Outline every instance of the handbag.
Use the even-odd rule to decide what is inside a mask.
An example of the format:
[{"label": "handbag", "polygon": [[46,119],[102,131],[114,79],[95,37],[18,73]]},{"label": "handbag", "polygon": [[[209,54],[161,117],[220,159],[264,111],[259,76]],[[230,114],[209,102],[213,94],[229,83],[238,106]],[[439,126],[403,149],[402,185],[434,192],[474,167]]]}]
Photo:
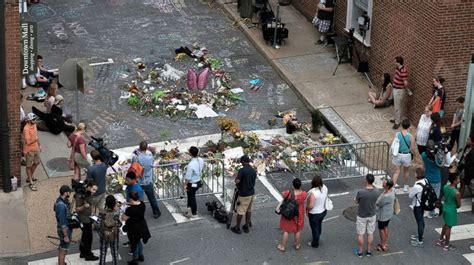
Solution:
[{"label": "handbag", "polygon": [[394,214],[397,215],[399,214],[401,210],[400,205],[398,198],[395,197],[394,202]]},{"label": "handbag", "polygon": [[414,159],[414,155],[411,151],[410,146],[406,141],[405,137],[402,135],[402,138],[409,149],[410,150],[411,160],[413,160]]},{"label": "handbag", "polygon": [[[328,191],[326,194],[325,204],[323,205],[325,205],[325,209],[330,211],[334,209],[334,205],[332,200],[329,197]],[[325,186],[324,184],[323,187]]]},{"label": "handbag", "polygon": [[393,156],[397,156],[399,153],[400,142],[398,137],[398,133],[397,133],[395,138],[392,143],[390,149],[391,149],[391,153]]}]

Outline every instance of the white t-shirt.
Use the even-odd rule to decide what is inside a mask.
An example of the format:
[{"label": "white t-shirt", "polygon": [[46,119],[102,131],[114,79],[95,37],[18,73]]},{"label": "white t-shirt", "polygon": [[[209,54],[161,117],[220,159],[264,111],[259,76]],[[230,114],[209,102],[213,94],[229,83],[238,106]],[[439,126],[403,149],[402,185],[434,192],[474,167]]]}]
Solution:
[{"label": "white t-shirt", "polygon": [[432,124],[432,120],[431,119],[428,115],[424,114],[420,117],[420,119],[417,127],[416,140],[417,145],[424,146],[426,146],[429,136],[430,129]]},{"label": "white t-shirt", "polygon": [[321,190],[318,188],[314,188],[309,191],[309,194],[313,194],[315,198],[315,202],[313,208],[308,212],[311,214],[319,214],[325,211],[326,210],[325,205],[326,198],[328,194],[328,189],[323,183],[323,188],[322,186]]}]

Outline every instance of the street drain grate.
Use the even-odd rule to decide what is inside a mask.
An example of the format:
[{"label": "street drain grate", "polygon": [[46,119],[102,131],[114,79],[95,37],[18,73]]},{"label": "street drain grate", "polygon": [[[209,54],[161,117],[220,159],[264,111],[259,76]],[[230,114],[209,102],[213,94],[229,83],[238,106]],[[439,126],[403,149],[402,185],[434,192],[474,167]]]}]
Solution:
[{"label": "street drain grate", "polygon": [[344,217],[354,222],[356,221],[357,214],[358,208],[358,206],[352,206],[350,207],[345,209],[343,212]]},{"label": "street drain grate", "polygon": [[68,164],[68,159],[64,157],[57,157],[59,158],[54,158],[47,161],[46,166],[51,170],[61,172],[66,172],[70,171]]}]

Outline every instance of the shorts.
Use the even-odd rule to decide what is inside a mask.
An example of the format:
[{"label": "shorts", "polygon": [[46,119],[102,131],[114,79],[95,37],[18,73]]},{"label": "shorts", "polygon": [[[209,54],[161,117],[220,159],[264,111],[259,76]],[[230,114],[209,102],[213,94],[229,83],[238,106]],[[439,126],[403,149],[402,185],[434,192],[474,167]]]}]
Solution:
[{"label": "shorts", "polygon": [[393,157],[392,162],[395,166],[397,166],[410,167],[412,162],[411,155],[410,153],[406,154],[400,153],[398,155]]},{"label": "shorts", "polygon": [[386,220],[388,221],[378,221],[378,229],[381,230],[387,227],[388,227],[388,225],[390,221],[391,220]]},{"label": "shorts", "polygon": [[238,215],[245,215],[246,212],[251,212],[252,204],[254,199],[254,195],[250,195],[252,196],[247,196],[243,197],[239,196],[237,202],[237,208],[236,210]]},{"label": "shorts", "polygon": [[91,161],[87,160],[89,159],[84,159],[81,154],[76,152],[74,156],[74,161],[77,167],[78,166],[80,168],[86,168],[91,165]]},{"label": "shorts", "polygon": [[[58,248],[59,249],[67,251],[69,251],[70,243],[70,242],[65,242],[64,240],[64,236],[62,230],[63,229],[58,228],[57,231],[60,242]],[[72,229],[68,229],[68,236],[71,242],[72,232]]]},{"label": "shorts", "polygon": [[26,154],[26,167],[32,167],[33,165],[37,165],[41,162],[40,159],[40,155],[39,151],[31,151],[27,153]]},{"label": "shorts", "polygon": [[331,20],[320,20],[319,18],[315,17],[313,20],[313,25],[318,28],[318,31],[323,33],[327,33],[329,31],[331,24]]},{"label": "shorts", "polygon": [[365,233],[369,234],[373,234],[375,230],[375,228],[376,216],[375,216],[364,218],[357,216],[356,225],[356,231],[358,235],[364,235]]}]

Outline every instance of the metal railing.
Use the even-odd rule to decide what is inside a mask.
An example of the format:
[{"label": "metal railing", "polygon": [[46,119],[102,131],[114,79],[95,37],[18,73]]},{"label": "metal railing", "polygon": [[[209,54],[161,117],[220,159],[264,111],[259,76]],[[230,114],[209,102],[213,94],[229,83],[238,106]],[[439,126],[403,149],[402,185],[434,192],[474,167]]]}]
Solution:
[{"label": "metal railing", "polygon": [[[154,188],[159,200],[165,200],[178,199],[186,197],[186,193],[183,184],[183,178],[186,171],[186,167],[189,162],[180,162],[165,164],[154,166]],[[202,170],[201,179],[203,186],[197,191],[196,196],[215,195],[220,194],[224,195],[225,189],[224,164],[223,160],[210,159],[205,161],[204,166]]]},{"label": "metal railing", "polygon": [[299,155],[300,162],[298,168],[299,177],[302,178],[307,175],[313,174],[317,174],[326,179],[342,179],[360,177],[364,176],[369,173],[376,175],[388,175],[389,151],[390,148],[388,143],[383,141],[373,142],[349,143],[309,147],[302,150]]}]

